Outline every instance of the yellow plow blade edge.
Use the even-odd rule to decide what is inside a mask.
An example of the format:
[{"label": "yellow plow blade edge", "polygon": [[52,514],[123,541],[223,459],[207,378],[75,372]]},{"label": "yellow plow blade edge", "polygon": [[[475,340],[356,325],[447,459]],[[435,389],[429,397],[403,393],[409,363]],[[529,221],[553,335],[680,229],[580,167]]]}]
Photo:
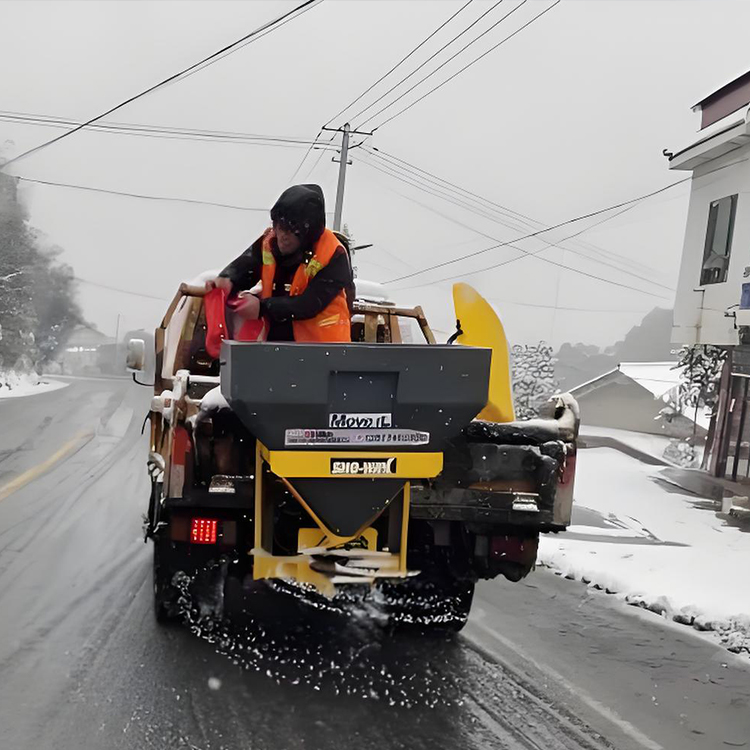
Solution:
[{"label": "yellow plow blade edge", "polygon": [[492,350],[492,355],[488,395],[488,402],[477,418],[497,422],[509,422],[515,419],[512,392],[512,385],[508,344],[502,323],[491,305],[472,287],[465,283],[455,283],[453,287],[454,306],[457,319],[463,332],[457,339],[457,343],[468,346],[488,348]]}]

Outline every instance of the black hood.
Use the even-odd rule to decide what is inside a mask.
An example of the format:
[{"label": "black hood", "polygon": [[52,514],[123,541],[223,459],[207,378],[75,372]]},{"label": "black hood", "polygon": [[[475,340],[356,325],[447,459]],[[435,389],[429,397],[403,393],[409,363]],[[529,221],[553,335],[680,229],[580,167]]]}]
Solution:
[{"label": "black hood", "polygon": [[271,218],[273,222],[280,222],[285,224],[302,239],[303,244],[311,244],[318,240],[325,228],[325,204],[323,191],[319,185],[313,184],[306,184],[293,186],[285,190],[271,210]]}]

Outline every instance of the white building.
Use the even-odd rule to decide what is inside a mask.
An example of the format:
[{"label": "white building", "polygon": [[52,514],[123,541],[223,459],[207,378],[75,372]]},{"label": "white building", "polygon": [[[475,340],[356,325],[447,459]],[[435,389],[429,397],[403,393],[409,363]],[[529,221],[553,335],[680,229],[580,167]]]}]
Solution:
[{"label": "white building", "polygon": [[668,156],[670,169],[692,172],[690,201],[674,313],[673,342],[680,344],[711,344],[727,348],[727,360],[721,386],[721,396],[715,423],[709,433],[709,468],[715,475],[737,480],[750,479],[750,412],[748,408],[750,379],[750,71],[708,95],[693,107],[701,118],[699,134],[694,143]]}]

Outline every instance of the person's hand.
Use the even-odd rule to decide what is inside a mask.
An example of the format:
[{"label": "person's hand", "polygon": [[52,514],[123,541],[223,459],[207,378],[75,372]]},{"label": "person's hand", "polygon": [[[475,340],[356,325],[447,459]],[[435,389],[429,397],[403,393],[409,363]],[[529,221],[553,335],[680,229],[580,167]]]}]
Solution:
[{"label": "person's hand", "polygon": [[207,281],[205,284],[206,291],[210,291],[216,288],[222,289],[229,293],[232,291],[232,283],[230,279],[226,277],[217,277]]},{"label": "person's hand", "polygon": [[242,318],[246,320],[256,320],[259,318],[260,308],[260,299],[254,295],[244,292],[239,297],[240,305],[239,303],[236,309],[236,313]]}]

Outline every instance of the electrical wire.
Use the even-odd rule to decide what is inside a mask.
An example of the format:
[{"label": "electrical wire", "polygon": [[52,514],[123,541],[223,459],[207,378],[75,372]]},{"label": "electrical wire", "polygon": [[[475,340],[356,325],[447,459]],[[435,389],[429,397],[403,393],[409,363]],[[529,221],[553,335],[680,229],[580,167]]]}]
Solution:
[{"label": "electrical wire", "polygon": [[283,21],[309,6],[319,3],[322,0],[305,0],[293,9],[270,21],[265,23],[253,31],[237,40],[188,67],[170,76],[110,108],[96,116],[53,138],[21,153],[17,156],[10,159],[0,166],[0,170],[5,169],[10,165],[64,139],[142,97],[172,82],[185,76],[196,69],[226,53],[233,51],[244,42],[249,42],[271,27],[276,27]]},{"label": "electrical wire", "polygon": [[[486,35],[492,31],[501,23],[523,6],[529,0],[521,0],[521,2],[483,32],[465,45],[446,60],[408,89],[359,124],[357,127],[362,127],[399,101],[434,75]],[[428,62],[430,58],[408,76],[357,115],[354,119],[373,106],[415,73]],[[498,2],[487,11],[485,15],[501,3]],[[471,26],[463,31],[459,36],[466,32]],[[459,38],[455,37],[449,44]],[[476,23],[484,16],[480,16]]]},{"label": "electrical wire", "polygon": [[528,307],[544,309],[550,309],[556,311],[574,312],[626,314],[646,314],[651,310],[643,310],[611,309],[612,308],[602,309],[571,307],[552,305],[548,305],[525,302],[521,302],[500,298],[485,297],[488,301],[500,304],[510,304],[524,307]]},{"label": "electrical wire", "polygon": [[[321,149],[321,153],[320,153],[310,169],[307,172],[303,180],[303,184],[307,182],[307,181],[320,163],[324,155],[328,149]],[[328,144],[331,144],[335,137],[335,132],[329,140]],[[334,150],[338,151],[339,150],[334,147]],[[314,150],[315,146],[312,147]]]},{"label": "electrical wire", "polygon": [[[225,131],[134,124],[116,123],[102,121],[91,125],[86,129],[101,132],[107,132],[112,134],[134,136],[161,137],[194,140],[224,141],[229,142],[269,145],[280,144],[304,147],[317,142],[306,139],[282,136],[253,134]],[[52,116],[0,111],[0,121],[13,122],[37,126],[58,127],[69,127],[82,124],[78,121]]]},{"label": "electrical wire", "polygon": [[686,177],[668,185],[628,200],[624,201],[571,218],[545,228],[491,246],[423,269],[408,275],[392,279],[384,283],[393,283],[406,279],[480,255],[500,247],[508,246],[513,243],[539,236],[546,233],[577,222],[637,203],[671,189],[692,179],[692,177]]},{"label": "electrical wire", "polygon": [[[364,159],[365,164],[429,194],[434,195],[490,220],[501,223],[496,219],[473,210],[471,206],[444,194],[433,191],[422,184],[405,179],[397,174],[386,171]],[[668,291],[674,291],[674,289],[649,278],[621,268],[598,258],[594,258],[569,248],[559,248],[580,256],[587,260],[592,261],[626,274],[645,282],[662,288]],[[463,227],[492,240],[499,241],[496,237],[480,231],[476,228],[457,221],[440,212],[436,212],[441,216]],[[536,257],[548,248],[546,247],[534,252],[515,246],[511,245],[525,254]],[[544,242],[550,247],[560,247],[559,243],[550,242],[540,237],[540,241]],[[418,201],[413,201],[429,210],[434,210]],[[635,206],[629,206],[624,210],[630,210]],[[539,260],[547,261],[546,257]],[[584,231],[588,231],[590,227]]]},{"label": "electrical wire", "polygon": [[[585,252],[569,247],[564,247],[559,242],[555,242],[539,237],[548,247],[556,247],[593,262],[626,274],[642,281],[673,291],[671,287],[653,280],[653,276],[658,272],[654,269],[645,269],[651,275],[645,276],[627,267],[629,265],[624,258],[614,253],[608,253],[602,250],[603,254],[613,256],[617,264],[605,260],[601,257],[591,256],[589,251]],[[416,183],[404,181],[416,188],[459,206],[476,215],[512,229],[519,228],[507,221],[475,208],[473,204],[455,199],[458,194],[450,192],[447,194],[441,191],[435,193],[437,183],[428,184],[429,190],[420,180]],[[466,227],[476,233],[493,240],[498,239],[490,235],[479,231],[474,227]],[[397,179],[401,178],[402,174],[383,172]],[[406,173],[413,179],[417,179],[419,175]],[[548,249],[543,247],[542,251]],[[631,206],[629,210],[635,207]]]},{"label": "electrical wire", "polygon": [[268,214],[270,209],[243,206],[171,196],[161,196],[127,192],[77,184],[35,179],[16,175],[15,178],[21,181],[49,186],[60,187],[85,191],[126,197],[154,201],[161,201],[176,202],[197,205],[203,205],[247,212],[259,212]]},{"label": "electrical wire", "polygon": [[[420,274],[483,254],[499,247],[508,246],[515,242],[535,237],[550,231],[623,207],[638,203],[654,196],[665,192],[683,183],[703,179],[713,174],[732,167],[740,163],[750,161],[750,156],[720,166],[708,171],[696,178],[691,175],[655,190],[625,201],[600,209],[583,214],[523,236],[517,237],[509,241],[493,245],[488,247],[418,271],[408,275],[391,280],[384,283],[394,283],[398,281],[407,279]],[[562,243],[577,234],[563,239]],[[588,231],[589,227],[581,231]]]},{"label": "electrical wire", "polygon": [[291,21],[300,17],[311,10],[317,5],[323,2],[323,0],[313,0],[305,7],[299,6],[290,12],[287,17],[277,23],[271,22],[266,30],[251,38],[243,42],[230,50],[226,50],[218,56],[204,63],[182,76],[180,80],[184,80],[218,62],[228,56],[255,42],[279,29]]},{"label": "electrical wire", "polygon": [[[506,245],[520,251],[522,255],[502,261],[485,268],[458,274],[448,277],[415,285],[398,288],[392,291],[401,291],[405,289],[411,289],[448,282],[453,282],[458,279],[496,269],[527,257],[533,257],[567,271],[615,286],[644,294],[661,299],[670,299],[664,295],[628,285],[575,268],[544,257],[538,257],[541,250],[534,252],[529,252],[514,244]],[[587,227],[564,239],[569,239],[587,231],[593,227]],[[591,226],[596,226],[609,220],[615,216],[605,218]],[[620,213],[629,209],[625,208]]]},{"label": "electrical wire", "polygon": [[[518,223],[523,227],[535,229],[546,226],[544,223],[504,205],[500,204],[449,181],[414,164],[374,146],[364,150],[396,164],[394,166],[402,165],[409,170],[415,171],[423,175],[426,180],[437,185],[445,185],[475,200],[478,206],[496,211],[500,215]],[[579,247],[588,249],[593,252],[602,253],[631,267],[650,273],[656,273],[655,269],[645,264],[634,262],[616,253],[584,240],[575,242]]]},{"label": "electrical wire", "polygon": [[[318,132],[318,133],[310,144],[303,157],[301,161],[298,165],[294,172],[289,179],[287,184],[293,184],[296,177],[302,168],[305,162],[309,156],[313,149],[315,144],[323,133],[323,126]],[[329,140],[333,141],[333,137]]]},{"label": "electrical wire", "polygon": [[[484,12],[475,20],[447,42],[418,66],[372,102],[358,112],[350,120],[356,120],[366,112],[385,98],[396,89],[408,80],[446,49],[498,7],[505,0],[497,0],[489,9]],[[502,18],[481,35],[482,36],[492,29],[506,17]],[[482,37],[477,37],[475,41]],[[448,62],[454,58],[452,56]],[[373,118],[368,118],[366,122]],[[469,46],[474,42],[470,42]],[[443,67],[444,63],[439,67]]]},{"label": "electrical wire", "polygon": [[562,1],[556,0],[552,4],[532,18],[508,36],[483,53],[458,71],[404,108],[388,118],[372,129],[374,132],[394,119],[400,116],[430,95],[454,79],[463,72],[518,34],[550,11]]},{"label": "electrical wire", "polygon": [[129,295],[136,296],[147,299],[156,300],[163,302],[169,302],[168,298],[165,298],[124,289],[88,280],[74,275],[73,280],[92,286]]},{"label": "electrical wire", "polygon": [[471,4],[472,0],[469,0],[462,6],[415,47],[404,57],[351,102],[330,119],[326,124],[327,126],[367,95],[367,94],[396,70],[457,16],[466,8]]},{"label": "electrical wire", "polygon": [[[405,174],[411,179],[417,180],[416,184],[405,180],[405,182],[423,191],[441,198],[492,222],[513,229],[519,229],[518,222],[511,223],[506,219],[502,219],[488,212],[488,208],[479,203],[467,202],[465,196],[449,189],[446,194],[446,187],[435,181],[412,172],[405,170]],[[561,244],[540,237],[540,240],[550,247],[556,247],[573,253],[587,259],[626,273],[640,279],[652,283],[652,278],[642,276],[629,269],[602,260],[571,248],[563,248]],[[625,266],[628,265],[625,259],[616,254],[601,250],[602,254],[609,255]],[[399,172],[383,172],[397,179],[403,178],[403,174]],[[653,274],[657,272],[653,269],[646,268],[646,272]],[[389,163],[381,164],[381,166],[393,167],[395,165]],[[479,233],[494,240],[490,235]],[[373,152],[364,149],[368,154]],[[476,231],[474,227],[471,227],[472,231]]]}]

